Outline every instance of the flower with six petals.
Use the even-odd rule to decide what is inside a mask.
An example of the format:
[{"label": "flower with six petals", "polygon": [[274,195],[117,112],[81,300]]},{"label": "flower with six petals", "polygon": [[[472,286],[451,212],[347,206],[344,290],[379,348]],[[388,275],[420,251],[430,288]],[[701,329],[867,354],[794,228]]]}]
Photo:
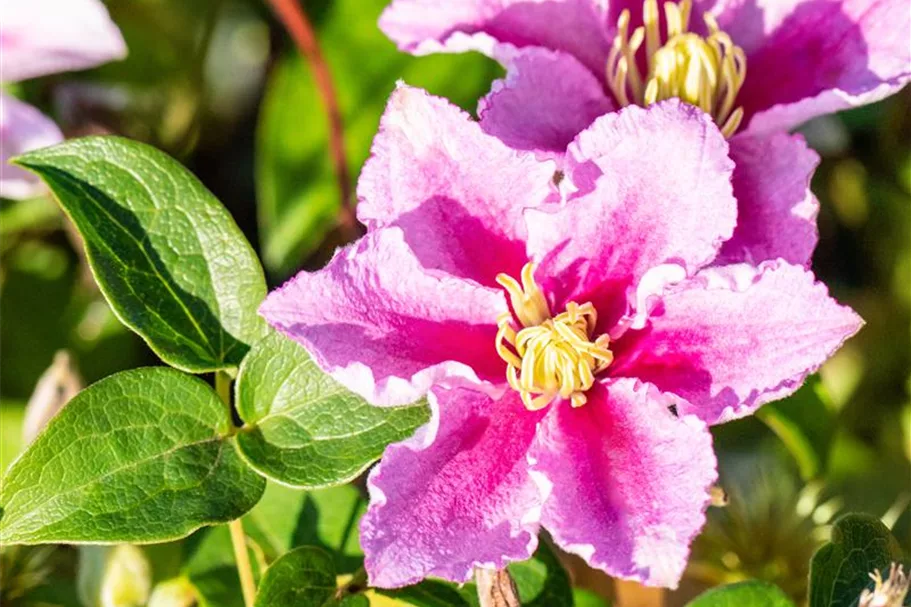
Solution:
[{"label": "flower with six petals", "polygon": [[544,526],[558,545],[615,576],[675,587],[684,568],[691,540],[702,527],[716,468],[707,426],[749,414],[762,404],[789,394],[862,324],[856,313],[836,303],[805,267],[780,260],[754,264],[718,261],[738,222],[727,142],[709,115],[674,99],[603,115],[573,139],[559,162],[509,147],[453,106],[418,89],[401,86],[392,96],[358,186],[358,217],[369,229],[361,240],[339,251],[322,271],[300,274],[268,296],[260,311],[272,325],[307,348],[325,371],[376,405],[405,404],[427,394],[433,417],[411,438],[389,447],[367,481],[372,502],[360,528],[371,584],[394,588],[431,576],[465,582],[476,566],[498,567],[530,556]]}]

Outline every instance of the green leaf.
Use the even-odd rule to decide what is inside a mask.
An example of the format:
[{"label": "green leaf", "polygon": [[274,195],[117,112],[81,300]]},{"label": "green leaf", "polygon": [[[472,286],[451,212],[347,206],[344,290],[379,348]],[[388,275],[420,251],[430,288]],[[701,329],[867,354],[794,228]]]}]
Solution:
[{"label": "green leaf", "polygon": [[878,519],[870,515],[853,513],[843,516],[834,525],[830,542],[819,549],[811,559],[809,598],[810,607],[850,607],[857,604],[858,597],[864,589],[874,587],[869,575],[876,569],[886,574],[892,562],[900,562],[902,558],[901,548],[887,527]]},{"label": "green leaf", "polygon": [[0,488],[0,542],[28,544],[47,543],[72,543],[161,542],[185,536],[200,526],[233,520],[252,508],[264,490],[265,481],[248,468],[237,454],[230,435],[233,430],[229,412],[211,388],[201,380],[164,367],[137,369],[116,374],[87,388],[69,402],[10,469]]},{"label": "green leaf", "polygon": [[338,573],[352,573],[363,565],[363,554],[359,547],[357,524],[366,507],[366,501],[354,486],[345,485],[312,491],[290,488],[270,481],[261,500],[244,518],[244,525],[248,535],[260,545],[268,558],[273,559],[293,548],[305,545],[320,547],[332,556]]},{"label": "green leaf", "polygon": [[718,587],[709,590],[687,604],[687,607],[794,607],[794,603],[775,585],[764,581],[752,580]]},{"label": "green leaf", "polygon": [[302,547],[287,553],[277,560],[266,570],[258,589],[254,607],[319,607],[332,598],[336,590],[336,574],[330,556],[318,548]]},{"label": "green leaf", "polygon": [[236,401],[239,413],[247,425],[237,436],[241,453],[257,471],[281,483],[300,487],[317,488],[344,483],[356,477],[380,457],[387,444],[404,439],[429,420],[429,410],[424,403],[402,407],[373,407],[362,398],[348,391],[318,368],[302,347],[274,331],[254,346],[242,364],[236,387]]},{"label": "green leaf", "polygon": [[510,564],[508,570],[516,585],[523,607],[573,607],[573,595],[569,576],[553,552],[546,543],[541,541],[533,558],[526,561]]},{"label": "green leaf", "polygon": [[266,291],[262,270],[253,251],[227,211],[202,184],[179,163],[151,146],[117,137],[88,137],[21,155],[15,162],[39,175],[47,183],[84,240],[87,257],[97,282],[120,320],[143,337],[164,362],[183,370],[198,373],[236,367],[254,341],[264,334],[265,325],[255,312]]},{"label": "green leaf", "polygon": [[[200,607],[245,607],[229,530],[227,526],[221,525],[200,530],[185,541],[188,555],[181,571],[197,591]],[[255,580],[259,574],[257,555],[248,541],[248,552]]]},{"label": "green leaf", "polygon": [[[568,574],[548,545],[541,541],[533,557],[525,561],[509,564],[508,571],[514,582],[523,606],[528,607],[572,607],[574,603],[572,586]],[[457,605],[465,604],[470,605],[477,605],[477,587],[473,581],[457,587],[462,602],[453,602]],[[399,598],[402,592],[408,601],[409,596],[422,596],[428,589],[426,581],[415,586],[395,591],[390,595]],[[422,607],[434,607],[439,603],[429,602],[414,602],[413,604]],[[432,596],[436,597],[442,589],[430,587],[434,592]],[[446,588],[456,590],[456,586],[446,584]]]},{"label": "green leaf", "polygon": [[[298,267],[301,260],[315,249],[334,226],[340,202],[340,195],[335,169],[327,152],[328,130],[322,100],[315,87],[310,69],[295,51],[279,61],[271,74],[259,118],[256,153],[256,175],[259,218],[263,260],[269,270],[283,278]],[[317,26],[325,57],[331,71],[342,116],[349,177],[352,185],[366,159],[387,99],[398,79],[445,97],[472,111],[500,69],[494,62],[477,54],[413,57],[398,51],[395,46],[375,25],[388,0],[334,0],[328,4]]]},{"label": "green leaf", "polygon": [[589,590],[582,588],[574,588],[573,593],[574,607],[610,607],[610,603],[606,600]]}]

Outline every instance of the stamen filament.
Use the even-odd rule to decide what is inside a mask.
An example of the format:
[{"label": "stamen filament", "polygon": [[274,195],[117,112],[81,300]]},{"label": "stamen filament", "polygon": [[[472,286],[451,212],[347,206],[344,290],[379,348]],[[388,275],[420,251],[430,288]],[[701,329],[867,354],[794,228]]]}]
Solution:
[{"label": "stamen filament", "polygon": [[[597,311],[589,301],[581,305],[574,302],[567,303],[565,311],[552,318],[544,295],[534,279],[534,265],[529,263],[522,270],[521,283],[502,273],[496,280],[507,291],[513,312],[505,312],[497,318],[496,351],[507,364],[506,377],[508,385],[520,393],[524,405],[530,409],[541,409],[557,398],[568,399],[574,407],[582,406],[588,400],[584,393],[594,385],[595,376],[611,364],[613,356],[609,349],[609,337],[603,334],[592,342],[591,335],[597,324]],[[516,318],[521,326],[517,329],[513,324]]]},{"label": "stamen filament", "polygon": [[[667,38],[662,47],[661,38],[660,13],[657,0],[643,0],[643,25],[629,34],[630,14],[628,9],[622,10],[617,23],[617,33],[608,56],[607,65],[607,83],[619,103],[624,106],[632,104],[647,106],[664,99],[678,98],[712,115],[726,137],[733,136],[743,118],[743,108],[734,109],[737,95],[746,77],[746,54],[719,28],[712,14],[705,13],[703,17],[709,33],[704,37],[688,31],[693,0],[669,1],[663,4]],[[644,40],[647,77],[643,78],[640,73],[636,56]]]}]

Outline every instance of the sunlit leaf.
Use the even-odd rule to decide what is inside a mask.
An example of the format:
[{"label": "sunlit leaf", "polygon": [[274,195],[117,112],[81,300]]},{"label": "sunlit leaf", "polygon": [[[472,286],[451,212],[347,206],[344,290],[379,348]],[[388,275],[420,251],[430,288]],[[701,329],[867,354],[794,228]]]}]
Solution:
[{"label": "sunlit leaf", "polygon": [[363,556],[358,541],[358,522],[366,507],[366,500],[354,486],[345,485],[310,491],[283,486],[270,481],[261,500],[244,518],[244,524],[249,536],[257,541],[267,557],[271,560],[294,548],[305,545],[320,547],[332,556],[338,573],[343,574],[351,573],[363,565]]},{"label": "sunlit leaf", "polygon": [[688,607],[795,607],[794,603],[775,585],[767,582],[752,580],[714,588],[707,591],[686,605]]},{"label": "sunlit leaf", "polygon": [[238,444],[244,456],[257,471],[282,483],[300,487],[317,488],[344,483],[357,476],[379,458],[387,445],[405,438],[429,419],[429,409],[423,404],[401,407],[374,407],[362,398],[348,391],[318,368],[302,347],[277,333],[272,333],[254,346],[242,365],[237,384],[237,408],[247,427],[237,435]]},{"label": "sunlit leaf", "polygon": [[255,607],[321,607],[336,593],[336,573],[330,556],[318,548],[302,547],[287,553],[280,558],[267,569],[258,588]]},{"label": "sunlit leaf", "polygon": [[123,372],[96,383],[77,395],[54,419],[10,469],[0,488],[0,543],[160,542],[183,537],[202,525],[233,520],[252,508],[262,494],[265,481],[242,462],[230,437],[232,423],[228,411],[212,389],[202,381],[169,368],[146,368]]},{"label": "sunlit leaf", "polygon": [[47,183],[84,240],[87,257],[98,284],[118,317],[147,341],[152,349],[168,364],[193,373],[236,367],[253,342],[265,333],[264,321],[254,312],[266,293],[262,270],[252,250],[228,212],[201,183],[178,162],[150,146],[118,137],[88,137],[32,152],[18,158],[16,163],[38,174]]}]

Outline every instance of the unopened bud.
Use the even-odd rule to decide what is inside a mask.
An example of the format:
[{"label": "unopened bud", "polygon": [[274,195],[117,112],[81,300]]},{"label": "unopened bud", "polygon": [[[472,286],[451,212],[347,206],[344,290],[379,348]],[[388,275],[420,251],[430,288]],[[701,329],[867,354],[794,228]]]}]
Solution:
[{"label": "unopened bud", "polygon": [[83,381],[77,370],[70,354],[65,350],[61,350],[56,353],[52,363],[39,379],[27,405],[22,429],[23,445],[29,445],[38,434],[65,404],[83,388]]}]

